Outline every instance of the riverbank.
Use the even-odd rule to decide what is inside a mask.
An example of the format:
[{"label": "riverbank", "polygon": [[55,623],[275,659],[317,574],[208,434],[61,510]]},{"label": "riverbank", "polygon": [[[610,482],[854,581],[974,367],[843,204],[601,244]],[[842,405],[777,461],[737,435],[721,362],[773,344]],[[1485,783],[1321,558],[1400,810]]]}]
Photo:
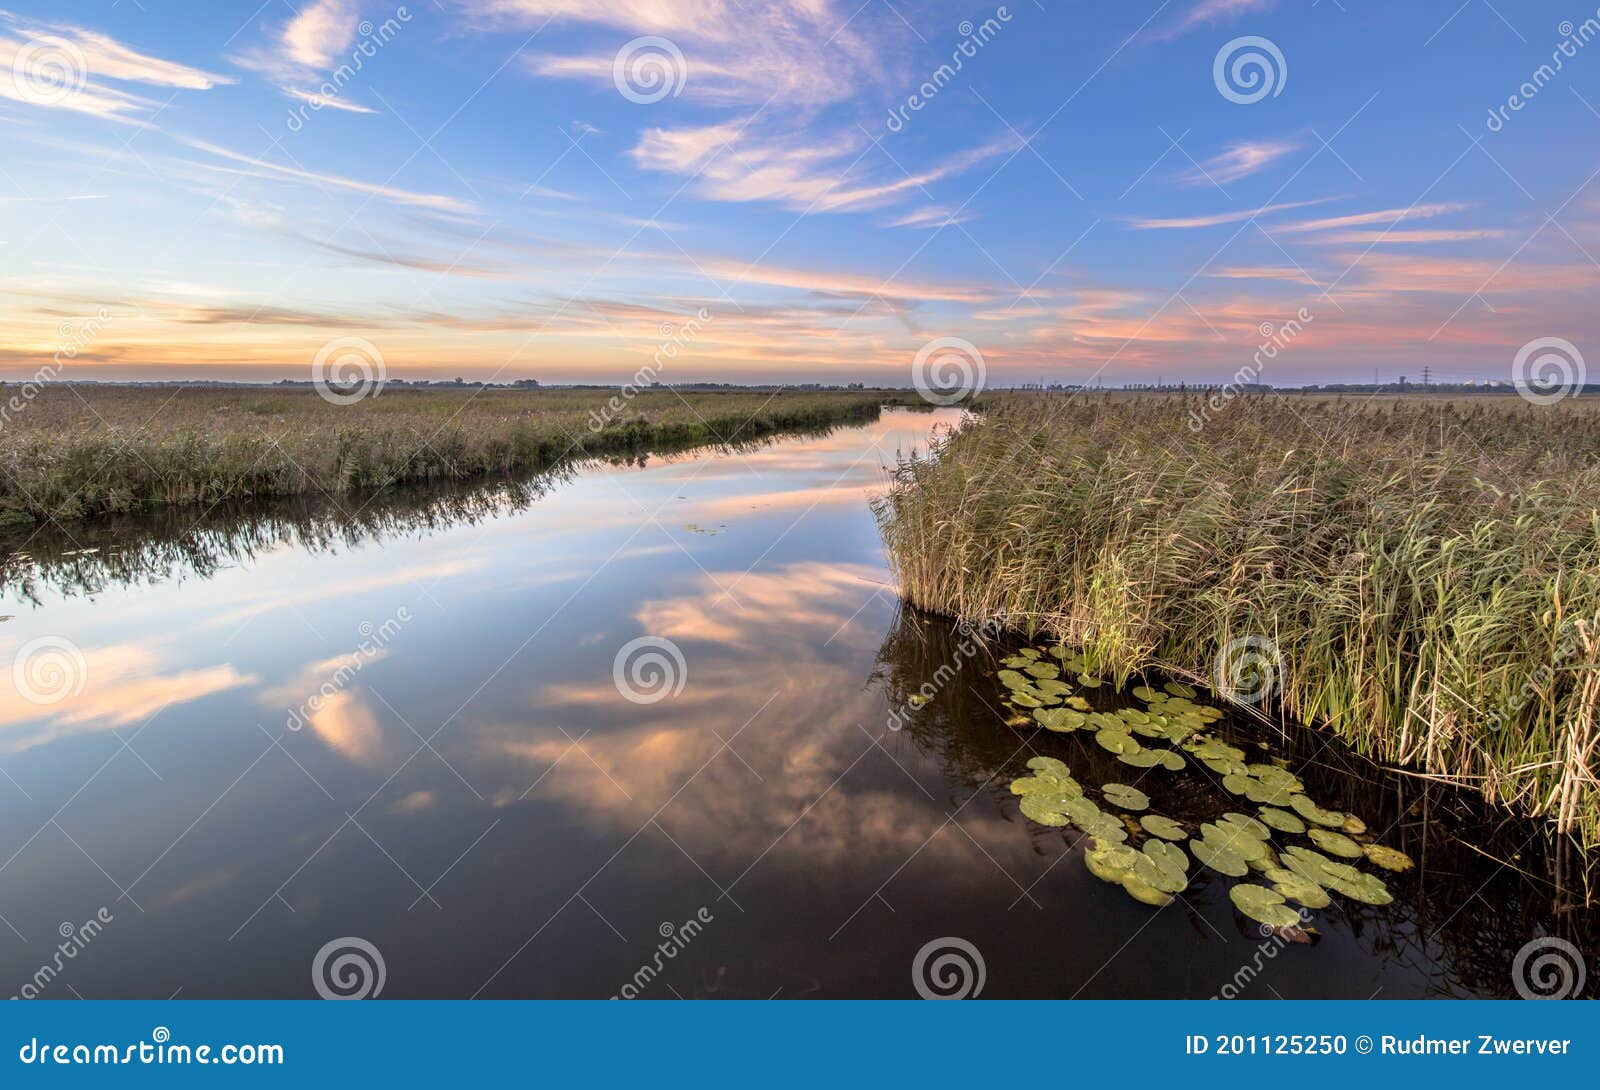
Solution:
[{"label": "riverbank", "polygon": [[61,386],[39,388],[0,426],[0,529],[23,530],[45,520],[62,524],[178,506],[307,494],[335,496],[413,482],[466,479],[547,469],[572,459],[745,442],[777,433],[874,420],[881,404],[906,401],[904,392],[695,391],[645,390],[623,398],[615,390],[389,389],[347,405],[328,400],[309,388],[240,388]]},{"label": "riverbank", "polygon": [[1194,396],[1000,395],[949,440],[936,460],[903,465],[876,511],[903,596],[916,606],[978,622],[1002,614],[1014,625],[1084,648],[1098,669],[1122,679],[1157,666],[1227,690],[1264,711],[1324,727],[1372,758],[1476,789],[1490,800],[1550,819],[1591,846],[1600,841],[1600,646],[1600,413],[1582,402],[1535,407],[1514,396],[1459,404],[1430,399],[1386,399],[1381,405],[1276,396],[1242,397],[1217,406]]}]

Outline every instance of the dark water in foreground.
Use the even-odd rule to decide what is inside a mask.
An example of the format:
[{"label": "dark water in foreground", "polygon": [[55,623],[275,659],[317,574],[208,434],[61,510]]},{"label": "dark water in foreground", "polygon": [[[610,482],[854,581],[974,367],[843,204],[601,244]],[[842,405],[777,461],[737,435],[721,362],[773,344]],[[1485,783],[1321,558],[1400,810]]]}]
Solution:
[{"label": "dark water in foreground", "polygon": [[525,486],[386,500],[345,521],[299,507],[211,515],[197,534],[183,520],[117,529],[117,545],[38,538],[9,563],[0,608],[0,678],[0,993],[61,997],[314,997],[314,962],[338,978],[341,953],[381,958],[383,997],[608,997],[628,987],[644,997],[913,997],[916,955],[933,940],[961,939],[982,958],[984,997],[1208,997],[1230,986],[1249,998],[1513,995],[1513,959],[1529,940],[1550,935],[1600,952],[1578,865],[1520,822],[1488,823],[1444,789],[1372,768],[1313,737],[1287,755],[1320,803],[1353,811],[1419,862],[1382,909],[1351,904],[1316,913],[1319,944],[1283,946],[1234,913],[1223,879],[1201,877],[1169,908],[1151,910],[1086,872],[1075,832],[1025,822],[1007,786],[1036,751],[1063,758],[1086,783],[1129,776],[1082,736],[1018,735],[996,715],[998,686],[976,661],[892,732],[889,708],[957,656],[948,624],[898,611],[866,500],[890,463],[954,417],[889,411],[878,424],[731,453],[690,455],[637,467],[596,466]]}]

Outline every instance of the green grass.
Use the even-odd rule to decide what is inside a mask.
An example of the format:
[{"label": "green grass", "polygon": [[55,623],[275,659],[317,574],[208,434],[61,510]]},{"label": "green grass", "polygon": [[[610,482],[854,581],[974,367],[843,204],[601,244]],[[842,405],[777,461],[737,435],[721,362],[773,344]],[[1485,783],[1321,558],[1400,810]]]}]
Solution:
[{"label": "green grass", "polygon": [[[647,390],[628,400],[611,390],[419,390],[392,387],[351,405],[330,404],[308,388],[283,389],[50,386],[8,411],[0,425],[0,528],[22,530],[46,520],[62,524],[166,507],[307,494],[335,497],[409,482],[468,479],[543,470],[570,459],[750,441],[770,434],[873,419],[894,393],[777,391],[685,392]],[[0,402],[22,389],[0,387]]]},{"label": "green grass", "polygon": [[1121,678],[1154,666],[1208,682],[1229,641],[1256,635],[1271,640],[1282,660],[1278,686],[1264,710],[1327,729],[1372,758],[1478,789],[1486,797],[1550,819],[1591,846],[1600,842],[1600,728],[1600,647],[1600,413],[1581,400],[1539,408],[1514,397],[1448,400],[1391,398],[1372,405],[1280,396],[1240,398],[1196,422],[1197,396],[999,396],[943,446],[936,458],[903,465],[877,513],[903,596],[919,607],[976,621],[1004,612],[1016,625],[1086,647],[1099,666]]}]

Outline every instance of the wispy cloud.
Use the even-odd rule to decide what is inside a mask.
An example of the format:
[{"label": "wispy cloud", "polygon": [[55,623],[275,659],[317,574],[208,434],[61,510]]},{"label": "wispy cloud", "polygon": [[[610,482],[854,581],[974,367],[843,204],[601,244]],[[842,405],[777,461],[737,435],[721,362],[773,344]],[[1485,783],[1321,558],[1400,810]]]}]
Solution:
[{"label": "wispy cloud", "polygon": [[1017,148],[1019,142],[1013,136],[959,153],[914,174],[881,172],[868,178],[865,136],[853,134],[819,140],[802,135],[756,135],[742,122],[683,129],[648,129],[630,155],[644,169],[695,177],[698,195],[713,199],[738,202],[771,201],[796,209],[829,212],[856,211],[882,207],[909,194],[925,193],[926,187]]},{"label": "wispy cloud", "polygon": [[1190,185],[1227,184],[1258,172],[1300,147],[1300,142],[1285,139],[1234,143],[1218,155],[1184,172],[1181,176]]},{"label": "wispy cloud", "polygon": [[152,98],[103,84],[104,80],[183,90],[207,90],[233,81],[226,77],[138,51],[102,33],[67,24],[38,21],[0,10],[0,97],[35,106],[68,110],[115,120],[131,121],[154,111],[161,105]]},{"label": "wispy cloud", "polygon": [[233,151],[199,139],[179,137],[180,142],[196,149],[249,168],[243,172],[259,178],[306,183],[322,188],[353,192],[384,199],[395,203],[445,212],[466,213],[476,210],[472,204],[447,196],[418,192],[381,184],[369,183],[333,174],[316,172],[282,165]]},{"label": "wispy cloud", "polygon": [[1322,204],[1339,198],[1330,197],[1296,202],[1284,202],[1202,216],[1163,218],[1131,218],[1126,221],[1133,228],[1142,230],[1159,229],[1193,229],[1239,222],[1292,209]]},{"label": "wispy cloud", "polygon": [[1235,19],[1242,15],[1272,10],[1275,6],[1275,0],[1200,0],[1174,20],[1154,32],[1151,37],[1155,41],[1173,40],[1195,30]]},{"label": "wispy cloud", "polygon": [[[246,49],[231,59],[241,67],[262,73],[275,82],[281,92],[300,101],[357,114],[373,114],[377,111],[358,103],[346,101],[339,96],[342,92],[329,77],[340,65],[346,63],[357,35],[359,10],[356,0],[310,0],[288,20],[275,28],[266,44]],[[320,87],[316,92],[304,90],[307,84]]]},{"label": "wispy cloud", "polygon": [[1412,219],[1427,219],[1464,210],[1471,206],[1455,203],[1438,203],[1387,209],[1364,213],[1275,225],[1271,230],[1274,234],[1292,234],[1318,232],[1380,224],[1393,224]]},{"label": "wispy cloud", "polygon": [[[863,85],[883,79],[890,58],[874,43],[874,20],[883,16],[852,3],[840,5],[831,0],[768,0],[754,5],[743,0],[468,0],[469,8],[487,25],[511,24],[539,28],[550,23],[589,24],[636,36],[656,36],[668,39],[682,56],[683,95],[711,102],[757,104],[778,100],[790,109],[843,101],[856,95]],[[616,47],[595,52],[531,55],[525,63],[532,72],[541,76],[580,79],[605,87],[612,85]]]},{"label": "wispy cloud", "polygon": [[967,222],[972,218],[969,214],[941,205],[928,205],[912,211],[890,221],[888,226],[920,228],[933,228],[951,226]]},{"label": "wispy cloud", "polygon": [[281,40],[289,59],[295,63],[310,68],[326,68],[336,55],[348,48],[355,36],[357,12],[355,4],[349,0],[316,0],[304,6],[281,31]]}]

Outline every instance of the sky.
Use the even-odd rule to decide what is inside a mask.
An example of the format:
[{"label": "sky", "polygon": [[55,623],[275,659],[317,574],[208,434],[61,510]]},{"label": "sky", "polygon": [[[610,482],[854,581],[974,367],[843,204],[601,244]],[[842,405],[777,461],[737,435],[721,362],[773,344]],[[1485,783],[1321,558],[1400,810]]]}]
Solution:
[{"label": "sky", "polygon": [[0,1],[0,379],[310,379],[321,358],[357,345],[392,377],[558,382],[861,382],[900,386],[949,347],[981,360],[989,383],[1332,382],[1511,379],[1522,346],[1551,337],[1600,356],[1600,17],[1594,1],[1166,0],[925,3],[897,0],[276,0],[196,4],[141,0]]}]

